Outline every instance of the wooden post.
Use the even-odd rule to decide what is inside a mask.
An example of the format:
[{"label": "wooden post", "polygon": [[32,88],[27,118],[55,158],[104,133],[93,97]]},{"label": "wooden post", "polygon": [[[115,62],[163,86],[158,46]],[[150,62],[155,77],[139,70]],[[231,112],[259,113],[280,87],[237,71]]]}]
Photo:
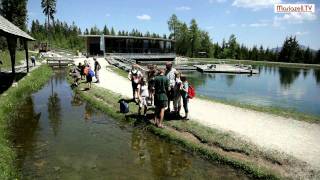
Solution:
[{"label": "wooden post", "polygon": [[26,59],[27,71],[28,74],[29,72],[29,63],[28,48],[28,44],[27,40],[24,40],[24,46]]},{"label": "wooden post", "polygon": [[15,75],[15,62],[16,58],[15,56],[17,43],[17,39],[16,37],[12,35],[9,35],[5,38],[7,38],[7,42],[10,55],[11,61],[12,70],[12,74]]}]

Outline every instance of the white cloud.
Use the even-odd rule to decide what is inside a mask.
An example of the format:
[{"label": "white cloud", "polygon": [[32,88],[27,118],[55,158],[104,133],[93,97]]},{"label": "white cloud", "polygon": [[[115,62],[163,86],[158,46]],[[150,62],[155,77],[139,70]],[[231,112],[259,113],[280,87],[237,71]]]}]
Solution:
[{"label": "white cloud", "polygon": [[313,21],[317,19],[317,17],[315,13],[288,13],[281,16],[275,16],[274,18],[273,25],[276,26],[282,26],[280,25],[284,23],[295,24],[299,24],[303,23],[307,21]]},{"label": "white cloud", "polygon": [[226,14],[230,14],[232,12],[230,10],[226,10],[225,12]]},{"label": "white cloud", "polygon": [[107,13],[108,14],[105,14],[106,17],[110,17],[111,15]]},{"label": "white cloud", "polygon": [[238,25],[233,23],[228,25],[230,26],[228,27],[236,27]]},{"label": "white cloud", "polygon": [[300,32],[302,31],[297,31],[295,34],[295,35],[300,36],[306,35],[310,33],[308,31],[304,31]]},{"label": "white cloud", "polygon": [[209,0],[209,3],[223,3],[227,1],[228,0]]},{"label": "white cloud", "polygon": [[248,27],[265,27],[269,25],[266,23],[253,23],[248,25],[250,26]]},{"label": "white cloud", "polygon": [[234,0],[232,4],[232,6],[247,8],[250,8],[254,10],[258,10],[264,8],[272,7],[273,5],[277,3],[281,3],[281,0]]},{"label": "white cloud", "polygon": [[151,20],[151,16],[146,14],[142,14],[144,15],[140,15],[136,16],[137,19],[147,21],[147,20]]},{"label": "white cloud", "polygon": [[177,7],[176,10],[181,11],[186,11],[191,10],[191,8],[187,6],[180,6],[182,7]]}]

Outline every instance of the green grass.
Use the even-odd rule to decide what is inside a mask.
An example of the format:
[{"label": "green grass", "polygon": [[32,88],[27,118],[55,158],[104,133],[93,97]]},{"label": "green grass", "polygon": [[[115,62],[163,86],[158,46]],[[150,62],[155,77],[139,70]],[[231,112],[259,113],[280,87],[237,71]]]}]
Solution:
[{"label": "green grass", "polygon": [[29,76],[27,76],[19,81],[17,87],[11,87],[0,96],[0,179],[13,179],[19,177],[19,174],[16,169],[14,161],[15,159],[15,153],[11,146],[11,145],[7,138],[7,127],[10,123],[11,117],[17,112],[13,111],[18,107],[22,105],[26,98],[36,91],[40,89],[47,81],[51,76],[53,72],[51,68],[46,65],[43,65],[31,72]]},{"label": "green grass", "polygon": [[[256,166],[253,162],[242,161],[222,155],[216,152],[211,149],[204,143],[195,143],[191,141],[187,138],[182,136],[176,131],[171,131],[167,129],[159,129],[149,124],[145,124],[146,128],[147,129],[156,134],[173,142],[181,145],[193,152],[197,153],[203,157],[211,161],[217,162],[228,165],[236,169],[240,170],[249,175],[257,179],[278,179],[278,176],[269,170],[262,166]],[[130,115],[135,115],[137,112],[137,105],[130,103],[130,113],[126,116],[118,112],[119,107],[118,100],[124,98],[120,95],[105,89],[98,87],[94,85],[93,88],[88,91],[81,91],[80,89],[87,87],[82,83],[75,91],[80,94],[81,97],[92,105],[96,108],[102,110],[110,116],[118,120],[125,120],[131,123],[135,122],[140,119],[131,118]],[[166,122],[166,126],[178,127],[178,124],[182,126],[186,125],[186,127],[190,128],[194,125],[190,122],[185,123],[181,121],[175,122]],[[230,144],[224,144],[227,147],[236,149],[240,147],[245,149],[244,145],[239,145],[238,147],[234,147]],[[210,134],[208,130],[208,134],[203,135],[203,139],[208,138],[217,134]],[[228,135],[224,135],[226,136],[224,140],[225,143],[229,140]],[[198,129],[194,129],[195,131],[199,130],[200,126],[197,126]],[[236,143],[236,139],[233,139],[232,142]],[[198,136],[202,136],[200,133]],[[220,138],[220,136],[216,138]]]},{"label": "green grass", "polygon": [[260,65],[274,65],[286,67],[290,67],[305,68],[320,68],[320,64],[313,64],[295,63],[278,62],[266,61],[262,61],[244,60],[226,59],[205,58],[190,58],[189,61],[189,63],[197,63],[195,62],[204,63],[217,63],[223,61],[227,63],[234,64],[236,64],[240,62],[241,64]]},{"label": "green grass", "polygon": [[[11,64],[10,55],[8,50],[0,52],[0,60],[2,61],[3,65],[0,65],[1,68],[5,68],[6,69],[11,68]],[[21,60],[24,60],[25,58],[25,51],[16,51],[16,62],[15,64],[16,66],[21,64]]]}]

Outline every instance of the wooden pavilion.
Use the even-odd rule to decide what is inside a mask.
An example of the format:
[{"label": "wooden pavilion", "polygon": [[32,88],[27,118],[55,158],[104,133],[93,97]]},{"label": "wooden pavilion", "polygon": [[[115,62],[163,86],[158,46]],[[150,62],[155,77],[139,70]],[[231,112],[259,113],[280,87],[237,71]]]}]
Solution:
[{"label": "wooden pavilion", "polygon": [[28,41],[35,41],[35,39],[33,38],[25,32],[12,23],[2,16],[0,14],[0,36],[2,36],[6,37],[8,45],[8,47],[11,59],[12,71],[13,76],[15,73],[15,64],[16,58],[15,56],[17,44],[17,40],[18,38],[22,40],[23,42],[26,55],[27,72],[29,72],[28,53]]}]

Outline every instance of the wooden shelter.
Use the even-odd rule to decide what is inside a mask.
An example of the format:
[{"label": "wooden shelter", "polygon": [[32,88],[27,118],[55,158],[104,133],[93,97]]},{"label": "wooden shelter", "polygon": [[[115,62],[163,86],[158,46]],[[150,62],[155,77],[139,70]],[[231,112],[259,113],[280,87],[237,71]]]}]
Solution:
[{"label": "wooden shelter", "polygon": [[27,72],[29,72],[28,53],[28,41],[35,41],[35,39],[33,38],[25,32],[12,23],[2,16],[0,14],[0,36],[2,36],[6,37],[8,45],[8,47],[11,59],[12,69],[12,74],[15,74],[15,55],[17,44],[17,40],[18,38],[22,40],[24,44],[24,47],[26,55]]}]

